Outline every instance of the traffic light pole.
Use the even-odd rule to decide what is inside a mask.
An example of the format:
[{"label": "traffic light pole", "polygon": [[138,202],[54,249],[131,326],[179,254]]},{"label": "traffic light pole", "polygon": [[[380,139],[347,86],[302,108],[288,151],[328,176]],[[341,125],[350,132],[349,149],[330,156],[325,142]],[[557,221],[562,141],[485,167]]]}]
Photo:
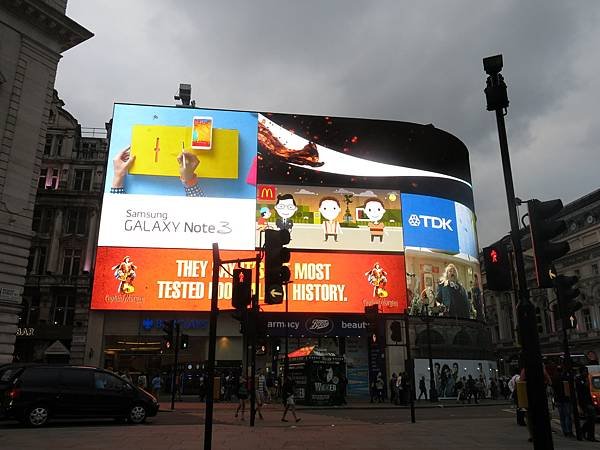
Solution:
[{"label": "traffic light pole", "polygon": [[537,331],[535,309],[529,298],[519,228],[518,216],[514,190],[503,108],[498,108],[494,110],[496,115],[507,200],[511,229],[511,236],[514,252],[518,284],[519,297],[517,307],[518,323],[520,340],[525,354],[525,367],[528,401],[532,425],[534,450],[553,450],[553,445],[546,394],[546,388],[538,333]]},{"label": "traffic light pole", "polygon": [[[583,439],[577,402],[575,395],[573,367],[569,346],[568,333],[567,331],[568,327],[568,318],[565,314],[561,314],[561,318],[563,337],[563,342],[565,369],[568,375],[569,391],[569,397],[573,414],[573,415],[577,441]],[[560,295],[557,288],[556,292],[557,296]]]},{"label": "traffic light pole", "polygon": [[408,309],[406,309],[404,313],[405,337],[406,349],[406,353],[408,364],[409,378],[411,387],[409,391],[411,418],[411,423],[416,423],[415,410],[415,399],[416,389],[414,373],[414,360],[412,359],[411,350],[410,336],[409,325],[409,318]]},{"label": "traffic light pole", "polygon": [[207,374],[208,380],[206,402],[205,422],[204,443],[204,450],[211,450],[212,446],[212,430],[213,418],[214,396],[214,385],[216,346],[217,319],[218,313],[218,291],[219,271],[221,263],[218,244],[213,242],[213,266],[212,281],[211,304],[209,335],[209,343],[207,367]]},{"label": "traffic light pole", "polygon": [[254,323],[246,328],[252,330],[251,337],[251,388],[250,397],[251,401],[250,422],[250,426],[255,426],[256,408],[256,354],[257,334],[260,327],[258,326],[259,302],[260,263],[261,259],[260,255],[258,253],[255,260],[255,294],[252,298],[251,313],[251,319]]},{"label": "traffic light pole", "polygon": [[[178,357],[180,342],[180,324],[176,323],[175,327],[174,364],[172,372],[171,395],[171,410],[174,410],[176,390],[177,388],[177,380],[178,372],[177,374],[178,364]],[[181,386],[178,387],[181,388]]]}]

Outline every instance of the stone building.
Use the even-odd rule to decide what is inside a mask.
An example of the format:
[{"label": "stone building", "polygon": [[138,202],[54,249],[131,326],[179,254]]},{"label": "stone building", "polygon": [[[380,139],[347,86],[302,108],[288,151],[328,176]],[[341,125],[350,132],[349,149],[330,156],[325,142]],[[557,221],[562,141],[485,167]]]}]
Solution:
[{"label": "stone building", "polygon": [[[566,205],[555,218],[565,220],[567,224],[567,229],[556,241],[567,241],[572,249],[567,255],[556,261],[557,273],[564,275],[575,275],[579,277],[578,287],[582,293],[579,299],[584,305],[576,314],[576,327],[568,331],[571,352],[581,360],[587,351],[592,350],[600,352],[600,188]],[[488,322],[500,365],[507,372],[517,364],[517,358],[520,348],[517,342],[517,300],[513,292],[498,292],[484,291]],[[561,325],[558,315],[554,311],[556,297],[553,289],[536,289],[533,257],[528,233],[523,233],[523,246],[525,254],[525,264],[530,296],[536,308],[537,324],[542,352],[549,357],[560,354],[563,350]],[[510,248],[510,240],[506,237],[502,239]]]},{"label": "stone building", "polygon": [[0,364],[12,361],[16,333],[31,239],[33,212],[41,160],[45,146],[45,138],[57,66],[63,52],[92,37],[92,33],[65,15],[67,0],[3,0],[0,4]]},{"label": "stone building", "polygon": [[27,271],[23,300],[15,348],[15,359],[22,361],[53,361],[83,363],[92,280],[93,265],[95,254],[107,155],[106,129],[82,128],[74,117],[63,108],[64,104],[55,91],[50,111],[48,127],[39,178],[32,226],[33,236]]}]

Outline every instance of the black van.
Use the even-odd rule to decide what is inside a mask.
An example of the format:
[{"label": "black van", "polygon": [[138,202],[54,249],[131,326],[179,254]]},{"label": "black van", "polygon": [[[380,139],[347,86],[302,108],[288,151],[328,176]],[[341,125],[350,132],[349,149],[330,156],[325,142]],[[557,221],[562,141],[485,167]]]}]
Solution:
[{"label": "black van", "polygon": [[92,367],[57,365],[46,365],[34,364],[30,365],[9,364],[0,367],[0,416],[16,419],[27,425],[37,427],[44,425],[51,418],[95,418],[106,417],[129,421],[136,424],[144,422],[146,418],[157,415],[159,405],[155,397],[111,372]]}]

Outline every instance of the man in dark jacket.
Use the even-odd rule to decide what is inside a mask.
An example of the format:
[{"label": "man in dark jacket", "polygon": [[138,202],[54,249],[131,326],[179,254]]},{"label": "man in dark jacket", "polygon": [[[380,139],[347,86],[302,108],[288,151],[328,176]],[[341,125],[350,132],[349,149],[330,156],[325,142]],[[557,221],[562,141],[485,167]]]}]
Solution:
[{"label": "man in dark jacket", "polygon": [[555,374],[552,380],[552,385],[554,398],[554,402],[557,407],[559,413],[561,428],[565,437],[573,437],[572,426],[572,412],[570,395],[568,395],[568,389],[565,390],[565,384],[568,383],[568,373],[563,370],[561,366],[558,366]]}]

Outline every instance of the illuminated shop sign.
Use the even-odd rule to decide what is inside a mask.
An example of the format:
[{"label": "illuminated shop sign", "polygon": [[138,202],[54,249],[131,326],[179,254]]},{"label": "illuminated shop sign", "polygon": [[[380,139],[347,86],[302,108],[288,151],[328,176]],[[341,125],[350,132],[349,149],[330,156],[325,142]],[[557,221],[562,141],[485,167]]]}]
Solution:
[{"label": "illuminated shop sign", "polygon": [[289,336],[300,337],[300,336],[311,337],[358,336],[367,335],[368,322],[364,320],[364,316],[315,315],[303,314],[279,314],[265,313],[263,317],[266,334],[278,337],[286,335],[286,321],[287,323],[287,332]]},{"label": "illuminated shop sign", "polygon": [[[173,319],[175,324],[179,324],[181,329],[187,330],[194,329],[207,329],[209,325],[209,320],[193,319]],[[147,319],[149,318],[141,320],[141,325],[144,330],[162,330],[164,326],[166,321],[171,320],[172,319]]]}]

